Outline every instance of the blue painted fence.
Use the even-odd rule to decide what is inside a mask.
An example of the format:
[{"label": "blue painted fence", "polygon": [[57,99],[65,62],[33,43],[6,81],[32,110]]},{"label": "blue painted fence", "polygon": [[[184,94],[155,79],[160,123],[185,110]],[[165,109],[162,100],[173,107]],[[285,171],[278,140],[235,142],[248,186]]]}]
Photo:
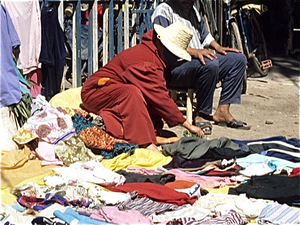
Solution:
[{"label": "blue painted fence", "polygon": [[[58,10],[59,20],[62,28],[64,29],[65,9],[71,2],[73,5],[72,26],[73,26],[71,58],[72,62],[72,87],[80,87],[82,84],[82,64],[81,53],[82,49],[81,42],[81,19],[81,4],[83,3],[88,4],[89,15],[88,32],[88,55],[87,66],[88,76],[99,69],[99,67],[103,66],[117,54],[125,49],[135,45],[140,42],[140,37],[151,28],[151,15],[159,2],[159,0],[141,0],[137,1],[127,0],[121,0],[117,1],[111,0],[48,0],[47,2],[53,3],[58,5]],[[98,51],[99,51],[98,40],[98,23],[97,6],[100,3],[103,9],[102,49],[102,58],[99,58]],[[42,0],[41,4],[45,3],[45,0]],[[62,90],[66,87],[62,86]]]}]

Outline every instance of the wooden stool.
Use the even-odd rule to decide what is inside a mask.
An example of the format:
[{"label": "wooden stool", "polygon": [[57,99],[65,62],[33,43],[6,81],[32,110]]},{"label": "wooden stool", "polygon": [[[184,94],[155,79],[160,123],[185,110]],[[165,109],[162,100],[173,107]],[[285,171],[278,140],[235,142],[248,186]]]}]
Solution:
[{"label": "wooden stool", "polygon": [[[192,125],[193,119],[193,106],[195,105],[196,101],[194,97],[194,94],[195,90],[193,89],[185,89],[175,88],[171,87],[173,88],[168,88],[169,92],[170,90],[170,95],[173,100],[177,103],[180,103],[186,106],[180,106],[178,107],[180,111],[185,112],[186,117],[187,121],[191,123]],[[178,100],[178,94],[180,94],[181,93],[185,93],[187,98],[185,102],[181,100]]]}]

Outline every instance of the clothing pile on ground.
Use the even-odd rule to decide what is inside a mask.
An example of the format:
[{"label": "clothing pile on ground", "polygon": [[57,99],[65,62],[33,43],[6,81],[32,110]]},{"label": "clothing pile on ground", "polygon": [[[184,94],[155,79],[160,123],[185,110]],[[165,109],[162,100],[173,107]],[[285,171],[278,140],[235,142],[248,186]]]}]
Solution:
[{"label": "clothing pile on ground", "polygon": [[70,89],[55,96],[49,102],[40,95],[33,99],[32,115],[13,137],[20,149],[12,151],[1,150],[1,204],[0,219],[3,224],[97,224],[148,224],[185,225],[208,224],[300,224],[300,140],[296,138],[288,139],[282,135],[256,140],[236,140],[223,137],[217,139],[207,140],[196,137],[181,137],[177,142],[160,146],[161,153],[139,148],[136,144],[117,139],[105,132],[101,118],[80,108],[80,89]]}]

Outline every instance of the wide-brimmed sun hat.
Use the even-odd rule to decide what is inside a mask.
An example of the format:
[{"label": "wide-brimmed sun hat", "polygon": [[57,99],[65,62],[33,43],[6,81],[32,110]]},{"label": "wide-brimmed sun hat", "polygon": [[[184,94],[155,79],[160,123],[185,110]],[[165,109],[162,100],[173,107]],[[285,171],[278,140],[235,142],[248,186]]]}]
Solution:
[{"label": "wide-brimmed sun hat", "polygon": [[193,34],[191,30],[182,23],[180,22],[176,22],[172,24],[165,28],[163,26],[156,24],[154,24],[154,30],[156,31],[157,35],[158,38],[167,49],[175,55],[180,58],[189,61],[191,61],[191,56],[186,50],[193,36]]}]

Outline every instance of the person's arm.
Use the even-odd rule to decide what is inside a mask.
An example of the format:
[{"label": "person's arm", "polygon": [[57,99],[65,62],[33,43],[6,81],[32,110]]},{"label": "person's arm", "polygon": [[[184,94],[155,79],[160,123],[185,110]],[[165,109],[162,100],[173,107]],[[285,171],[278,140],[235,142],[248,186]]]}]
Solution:
[{"label": "person's arm", "polygon": [[204,137],[204,134],[200,127],[195,126],[189,123],[183,116],[173,99],[169,96],[169,92],[166,86],[166,82],[164,78],[164,72],[161,67],[159,67],[152,63],[148,62],[141,62],[128,67],[124,73],[126,73],[126,78],[130,83],[134,83],[141,91],[146,100],[148,105],[152,107],[169,126],[170,127],[180,125],[188,129],[191,133],[195,133],[200,137]]}]

